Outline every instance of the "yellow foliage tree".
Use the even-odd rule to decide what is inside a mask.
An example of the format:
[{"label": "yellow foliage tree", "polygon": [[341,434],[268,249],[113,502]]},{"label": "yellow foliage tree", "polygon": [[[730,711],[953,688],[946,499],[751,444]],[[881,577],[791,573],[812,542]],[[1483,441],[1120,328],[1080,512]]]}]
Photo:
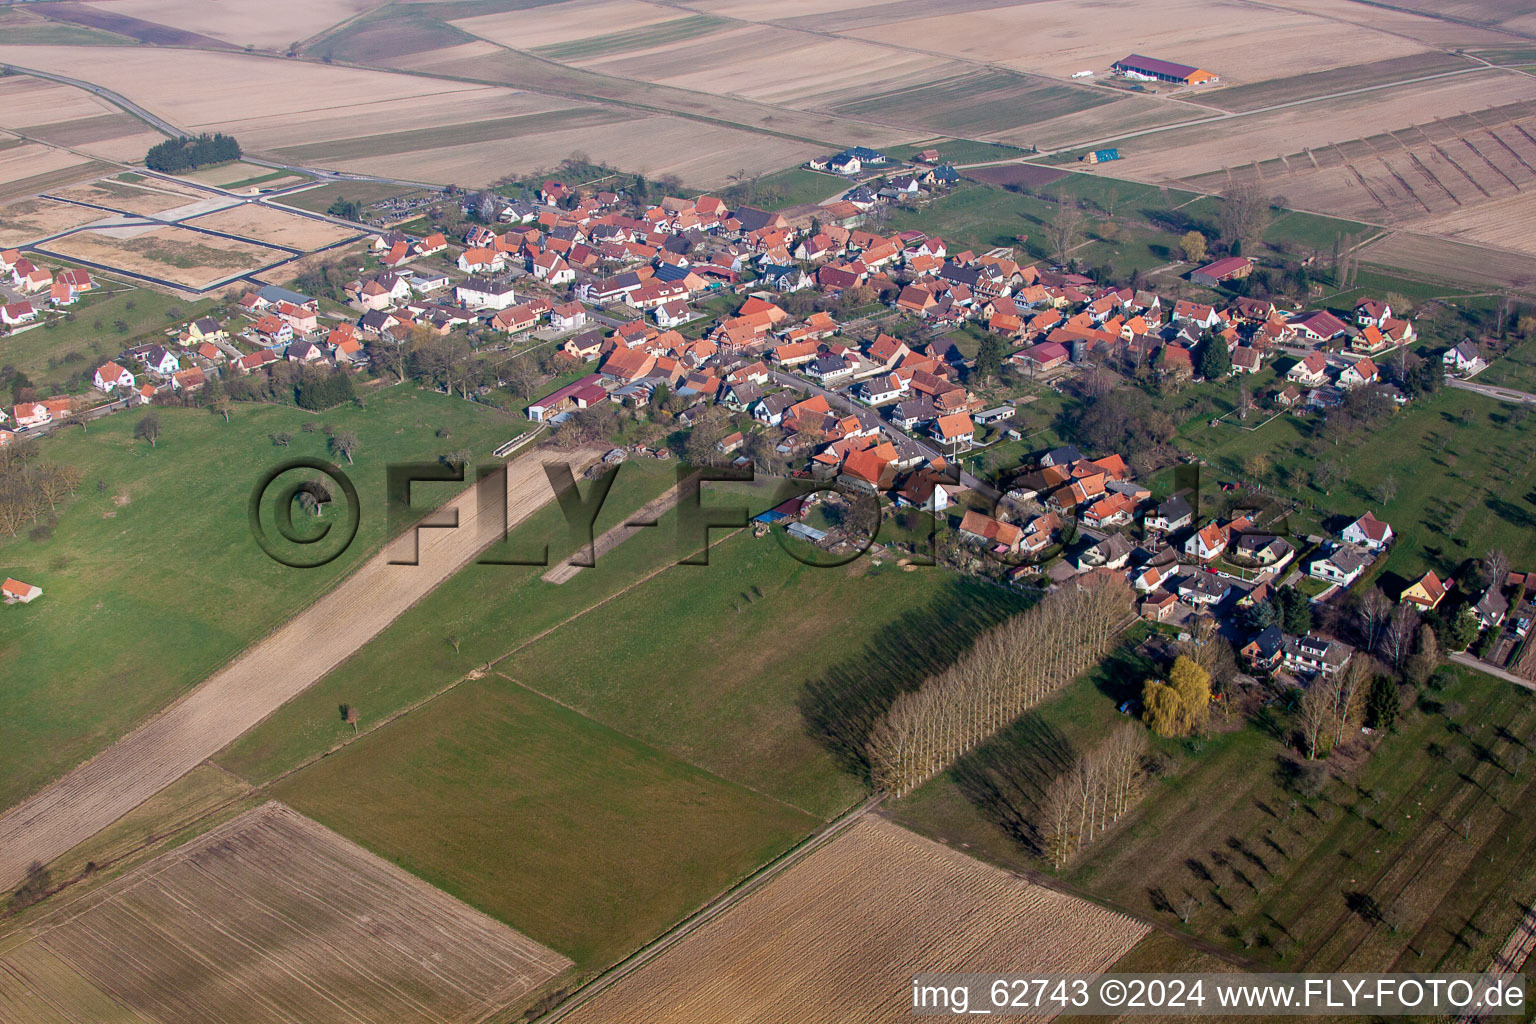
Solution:
[{"label": "yellow foliage tree", "polygon": [[1211,697],[1211,678],[1209,672],[1189,657],[1181,655],[1175,661],[1170,674],[1170,685],[1178,693],[1190,726],[1189,732],[1203,731],[1208,722]]},{"label": "yellow foliage tree", "polygon": [[1187,261],[1195,263],[1203,262],[1207,252],[1207,243],[1205,237],[1199,231],[1189,230],[1180,239],[1180,247]]},{"label": "yellow foliage tree", "polygon": [[1143,694],[1143,720],[1158,736],[1169,737],[1184,735],[1187,731],[1183,701],[1177,692],[1167,684],[1155,679],[1150,679],[1145,682]]},{"label": "yellow foliage tree", "polygon": [[1211,694],[1209,673],[1191,658],[1182,655],[1176,659],[1167,683],[1152,678],[1145,682],[1143,696],[1143,719],[1154,732],[1163,737],[1183,736],[1203,730],[1208,723]]}]

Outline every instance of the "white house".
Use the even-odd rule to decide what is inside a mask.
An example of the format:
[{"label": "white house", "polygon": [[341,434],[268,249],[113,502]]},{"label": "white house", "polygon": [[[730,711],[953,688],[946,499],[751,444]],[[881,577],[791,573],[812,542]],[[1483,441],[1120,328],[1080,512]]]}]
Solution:
[{"label": "white house", "polygon": [[858,157],[850,153],[841,153],[834,156],[828,161],[827,167],[834,173],[851,175],[861,173],[862,163]]},{"label": "white house", "polygon": [[549,319],[551,327],[559,331],[567,331],[578,330],[585,326],[587,318],[587,313],[585,308],[580,302],[572,301],[564,303],[557,304],[550,310]]},{"label": "white house", "polygon": [[861,396],[868,405],[878,405],[898,399],[907,392],[907,385],[898,374],[889,374],[875,377],[860,384]]},{"label": "white house", "polygon": [[693,319],[695,315],[690,309],[685,300],[677,299],[657,305],[653,311],[653,316],[657,324],[664,328],[674,328]]},{"label": "white house", "polygon": [[1373,299],[1362,299],[1355,305],[1356,321],[1360,327],[1371,326],[1381,327],[1384,321],[1392,317],[1393,312],[1389,303]]},{"label": "white house", "polygon": [[1484,630],[1495,628],[1502,623],[1508,611],[1509,601],[1505,598],[1497,584],[1487,589],[1471,608],[1478,621],[1480,628]]},{"label": "white house", "polygon": [[447,287],[450,282],[450,278],[446,272],[431,270],[418,270],[411,274],[408,280],[409,288],[418,294],[427,294]]},{"label": "white house", "polygon": [[505,267],[506,257],[505,251],[487,249],[466,249],[460,256],[457,262],[458,269],[468,273],[482,273],[500,271]]},{"label": "white house", "polygon": [[951,454],[958,451],[969,449],[974,441],[975,431],[974,425],[969,414],[962,412],[940,416],[936,419],[933,429],[933,435],[944,447],[945,451]]},{"label": "white house", "polygon": [[469,308],[485,308],[497,310],[503,310],[515,304],[515,294],[511,281],[497,281],[484,278],[472,277],[460,283],[455,289],[455,296],[458,302]]},{"label": "white house", "polygon": [[6,578],[0,586],[0,595],[7,604],[19,603],[24,604],[29,603],[42,595],[43,591],[40,587],[11,578]]},{"label": "white house", "polygon": [[1187,300],[1179,300],[1175,305],[1171,320],[1176,322],[1192,324],[1203,329],[1212,329],[1220,323],[1220,317],[1212,306]]},{"label": "white house", "polygon": [[1196,572],[1183,579],[1178,585],[1177,592],[1182,600],[1193,607],[1210,606],[1218,604],[1226,598],[1231,591],[1231,585],[1226,580],[1212,573]]},{"label": "white house", "polygon": [[1216,522],[1212,522],[1192,535],[1185,543],[1185,554],[1203,563],[1218,557],[1226,549],[1228,542],[1228,531]]},{"label": "white house", "polygon": [[1375,363],[1369,358],[1361,358],[1341,372],[1338,382],[1339,386],[1347,390],[1352,390],[1358,387],[1377,382],[1380,378],[1379,370]]},{"label": "white house", "polygon": [[169,376],[175,373],[181,368],[178,357],[161,346],[154,346],[140,358],[148,371],[164,376]]},{"label": "white house", "polygon": [[1367,559],[1355,549],[1347,547],[1340,547],[1324,557],[1313,561],[1309,567],[1308,573],[1311,577],[1344,587],[1351,585],[1359,577],[1366,567]]},{"label": "white house", "polygon": [[1471,341],[1464,341],[1443,353],[1442,359],[1445,370],[1452,372],[1459,373],[1474,369],[1481,363],[1481,358],[1476,346]]},{"label": "white house", "polygon": [[126,369],[113,362],[108,362],[97,369],[93,381],[95,387],[104,392],[109,392],[118,387],[133,388],[135,380],[134,375]]},{"label": "white house", "polygon": [[23,302],[0,305],[0,324],[12,326],[28,322],[34,319],[37,312],[30,302]]},{"label": "white house", "polygon": [[52,417],[48,407],[41,403],[22,403],[13,407],[13,415],[17,428],[27,428],[41,425],[51,422]]},{"label": "white house", "polygon": [[1393,539],[1393,531],[1390,525],[1375,518],[1371,512],[1367,512],[1349,525],[1340,534],[1346,542],[1360,546],[1372,551],[1379,551],[1386,547]]},{"label": "white house", "polygon": [[1342,642],[1310,634],[1300,637],[1286,637],[1284,641],[1283,664],[1289,672],[1310,675],[1331,675],[1340,671],[1348,664],[1354,652],[1353,648]]},{"label": "white house", "polygon": [[1305,387],[1319,387],[1327,381],[1326,369],[1327,364],[1325,355],[1319,353],[1311,353],[1290,369],[1287,373],[1287,379]]},{"label": "white house", "polygon": [[1175,531],[1191,525],[1193,518],[1193,511],[1182,495],[1174,495],[1162,503],[1145,517],[1146,530],[1166,533]]},{"label": "white house", "polygon": [[566,260],[556,252],[546,251],[531,260],[531,271],[535,279],[544,281],[553,286],[559,286],[571,283],[575,280],[575,273]]}]

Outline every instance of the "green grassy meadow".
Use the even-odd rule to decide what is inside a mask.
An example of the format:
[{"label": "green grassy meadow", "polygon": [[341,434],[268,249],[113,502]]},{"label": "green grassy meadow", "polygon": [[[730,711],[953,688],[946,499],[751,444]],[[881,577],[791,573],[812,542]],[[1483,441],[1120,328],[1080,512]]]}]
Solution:
[{"label": "green grassy meadow", "polygon": [[[68,378],[82,371],[89,375],[97,366],[136,344],[171,342],[164,333],[202,315],[215,305],[214,299],[186,300],[151,289],[104,282],[107,286],[98,292],[87,293],[69,309],[70,317],[51,320],[47,325],[0,339],[0,365],[13,366],[39,386],[63,387]],[[119,330],[117,321],[122,321],[128,330]]]},{"label": "green grassy meadow", "polygon": [[273,795],[426,880],[574,959],[582,972],[600,968],[653,937],[811,831],[817,820],[810,815],[720,779],[522,688],[498,674],[464,684],[423,709],[274,786]]},{"label": "green grassy meadow", "polygon": [[[649,531],[600,558],[598,566],[559,586],[542,582],[542,566],[470,565],[425,597],[356,654],[217,756],[220,766],[254,783],[267,782],[353,737],[353,728],[342,722],[337,709],[342,702],[358,707],[363,732],[378,726],[384,719],[425,699],[617,591],[678,558],[673,531]],[[596,535],[627,520],[638,508],[676,482],[673,463],[637,461],[622,468],[596,522]],[[561,512],[553,503],[535,513],[488,557],[534,559],[547,543],[552,566],[574,550]],[[460,640],[456,652],[449,638]]]},{"label": "green grassy meadow", "polygon": [[[317,416],[290,407],[238,405],[229,423],[206,410],[161,408],[161,437],[154,448],[132,436],[144,410],[116,414],[42,440],[43,457],[81,470],[78,496],[61,507],[52,532],[0,542],[0,571],[43,587],[43,600],[0,609],[0,660],[8,669],[0,686],[7,712],[0,720],[0,806],[8,806],[128,731],[326,590],[382,543],[385,535],[384,475],[386,462],[427,459],[464,447],[484,458],[513,432],[500,414],[444,396],[402,387],[369,396],[366,410],[352,404]],[[284,567],[262,553],[249,532],[247,498],[259,475],[282,460],[301,455],[329,459],[322,424],[355,432],[362,443],[348,471],[364,504],[357,538],[344,555],[322,569],[302,570]],[[290,432],[291,447],[274,448],[269,435]],[[428,500],[451,494],[444,486],[419,488]]]},{"label": "green grassy meadow", "polygon": [[[1207,414],[1196,417],[1184,425],[1176,444],[1201,456],[1218,476],[1257,482],[1315,509],[1318,518],[1330,515],[1352,518],[1369,509],[1392,525],[1399,538],[1382,571],[1411,579],[1432,568],[1441,573],[1455,573],[1466,559],[1481,557],[1490,547],[1502,547],[1518,565],[1536,564],[1536,519],[1530,511],[1532,490],[1536,487],[1536,421],[1512,406],[1466,392],[1446,389],[1397,411],[1378,429],[1335,446],[1319,434],[1319,417],[1280,416],[1256,430],[1244,430],[1226,423],[1210,428]],[[1341,479],[1325,493],[1311,484],[1310,469],[1324,460],[1338,464]],[[1397,491],[1385,504],[1380,499],[1382,484],[1390,477]],[[1256,474],[1256,456],[1266,467]]]}]

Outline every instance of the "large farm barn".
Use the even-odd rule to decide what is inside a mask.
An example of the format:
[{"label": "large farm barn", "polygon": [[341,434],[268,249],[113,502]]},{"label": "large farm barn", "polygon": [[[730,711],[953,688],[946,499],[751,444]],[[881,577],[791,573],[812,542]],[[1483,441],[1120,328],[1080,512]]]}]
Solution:
[{"label": "large farm barn", "polygon": [[1216,74],[1199,68],[1135,54],[1133,54],[1113,64],[1112,69],[1130,78],[1151,81],[1158,81],[1184,85],[1196,85],[1216,82],[1220,80]]}]

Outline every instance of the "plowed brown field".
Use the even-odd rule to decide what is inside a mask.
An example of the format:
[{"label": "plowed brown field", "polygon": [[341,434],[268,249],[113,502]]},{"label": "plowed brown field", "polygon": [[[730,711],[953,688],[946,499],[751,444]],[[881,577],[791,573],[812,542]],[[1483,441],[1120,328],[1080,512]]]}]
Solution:
[{"label": "plowed brown field", "polygon": [[30,926],[26,944],[0,955],[0,1021],[151,1020],[159,1024],[202,1024],[213,1021],[375,1021],[468,1024],[508,1005],[570,967],[570,961],[274,801],[248,812]]},{"label": "plowed brown field", "polygon": [[1147,927],[1132,919],[1044,888],[921,837],[882,819],[867,816],[843,835],[818,850],[563,1018],[564,1024],[696,1024],[705,1020],[750,1024],[789,1021],[905,1021],[911,1019],[911,979],[916,973],[954,971],[1096,972],[1107,968],[1146,934]]}]

